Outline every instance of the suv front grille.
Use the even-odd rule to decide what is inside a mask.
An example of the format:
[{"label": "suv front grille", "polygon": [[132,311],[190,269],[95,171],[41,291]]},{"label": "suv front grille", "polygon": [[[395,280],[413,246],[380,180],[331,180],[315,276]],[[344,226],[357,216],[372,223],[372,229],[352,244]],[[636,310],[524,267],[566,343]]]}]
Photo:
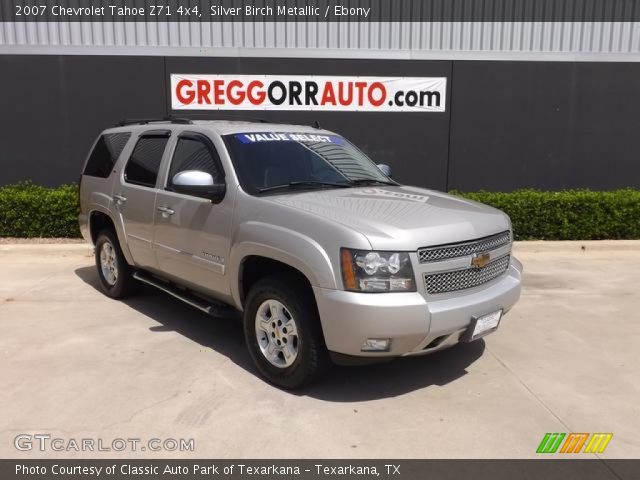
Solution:
[{"label": "suv front grille", "polygon": [[462,290],[475,287],[488,282],[506,272],[508,268],[510,260],[510,255],[506,255],[492,261],[482,268],[478,268],[470,267],[465,269],[436,273],[431,274],[425,273],[424,280],[426,292],[430,294],[435,294]]},{"label": "suv front grille", "polygon": [[495,235],[481,239],[468,242],[441,246],[422,248],[418,250],[419,263],[424,263],[435,262],[453,258],[471,255],[475,253],[484,252],[498,248],[507,245],[511,242],[511,236],[509,230]]}]

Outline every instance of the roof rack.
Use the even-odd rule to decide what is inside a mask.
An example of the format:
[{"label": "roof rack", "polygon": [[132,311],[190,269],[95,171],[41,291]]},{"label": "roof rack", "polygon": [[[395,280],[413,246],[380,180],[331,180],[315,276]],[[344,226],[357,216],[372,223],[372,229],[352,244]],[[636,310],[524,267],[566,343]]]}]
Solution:
[{"label": "roof rack", "polygon": [[121,120],[116,126],[137,125],[145,125],[151,123],[158,123],[167,122],[175,124],[193,124],[192,120],[185,118],[175,117],[170,115],[162,118],[125,119]]},{"label": "roof rack", "polygon": [[[161,118],[151,118],[129,119],[122,119],[116,126],[139,125],[146,125],[152,123],[167,123],[178,124],[193,124],[193,120],[188,118],[180,117],[171,115]],[[231,120],[252,122],[259,123],[279,123],[279,122],[259,117],[243,116],[231,114],[217,113],[207,113],[191,114],[194,115],[200,115],[202,120]],[[315,129],[321,129],[320,123],[316,119],[311,126]]]},{"label": "roof rack", "polygon": [[212,112],[204,112],[190,113],[190,117],[191,116],[197,117],[193,119],[205,120],[205,121],[209,120],[213,121],[218,120],[224,120],[244,122],[265,123],[277,123],[277,122],[268,120],[262,117],[250,116],[240,114],[240,115],[232,113],[223,113],[214,111]]}]

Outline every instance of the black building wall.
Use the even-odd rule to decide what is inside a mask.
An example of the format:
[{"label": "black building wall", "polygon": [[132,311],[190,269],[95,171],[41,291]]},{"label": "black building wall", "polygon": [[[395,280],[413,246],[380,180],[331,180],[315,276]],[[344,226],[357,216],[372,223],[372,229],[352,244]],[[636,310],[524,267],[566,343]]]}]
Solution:
[{"label": "black building wall", "polygon": [[585,187],[607,189],[640,185],[640,63],[478,62],[453,62],[453,85],[451,135],[449,155],[449,181],[451,187],[467,191],[482,189],[493,190],[509,190],[521,187],[536,187],[550,190]]},{"label": "black building wall", "polygon": [[[317,120],[323,127],[339,132],[354,141],[378,163],[390,163],[399,182],[446,190],[453,188],[468,191],[482,189],[507,191],[524,187],[551,189],[582,187],[608,189],[629,186],[640,187],[640,119],[640,63],[439,61],[170,57],[67,56],[0,56],[0,185],[30,179],[39,184],[54,185],[76,181],[89,146],[100,131],[126,117],[160,117],[170,113],[197,118],[215,118],[216,112],[170,112],[168,81],[170,73],[307,74],[325,75],[446,76],[448,80],[447,107],[445,113],[275,112],[246,112],[248,116],[283,122],[310,124]],[[244,114],[224,112],[224,116]]]}]

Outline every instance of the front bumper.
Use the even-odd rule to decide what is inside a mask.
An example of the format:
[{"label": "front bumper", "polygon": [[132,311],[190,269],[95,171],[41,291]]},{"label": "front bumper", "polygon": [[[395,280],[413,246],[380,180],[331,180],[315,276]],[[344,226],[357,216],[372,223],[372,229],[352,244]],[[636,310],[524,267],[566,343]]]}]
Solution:
[{"label": "front bumper", "polygon": [[[506,313],[519,300],[521,289],[522,264],[512,256],[511,264],[505,274],[481,286],[452,294],[426,295],[421,292],[376,294],[351,292],[313,287],[319,311],[326,344],[329,350],[341,356],[373,357],[378,358],[425,354],[457,344],[473,318],[502,309]],[[362,352],[361,347],[368,338],[391,338],[389,352]]]}]

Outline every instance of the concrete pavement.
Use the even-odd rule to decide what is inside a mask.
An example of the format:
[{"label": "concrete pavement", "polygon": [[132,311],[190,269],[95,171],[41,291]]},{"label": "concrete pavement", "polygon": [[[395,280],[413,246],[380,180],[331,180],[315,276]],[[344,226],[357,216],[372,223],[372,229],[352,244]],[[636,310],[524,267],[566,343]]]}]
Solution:
[{"label": "concrete pavement", "polygon": [[[399,360],[382,366],[335,368],[324,381],[298,393],[283,392],[265,383],[257,375],[244,346],[240,324],[232,319],[214,319],[166,295],[147,288],[126,302],[113,301],[98,292],[91,248],[83,244],[0,244],[0,356],[0,458],[115,458],[119,457],[252,458],[344,457],[353,458],[531,458],[545,432],[614,432],[614,436],[602,458],[640,458],[640,343],[640,242],[529,242],[515,244],[515,254],[526,266],[523,299],[503,320],[499,331],[483,340],[426,357]],[[102,438],[108,444],[115,438],[194,438],[194,452],[19,452],[13,447],[16,434],[46,433],[63,439]]]}]

